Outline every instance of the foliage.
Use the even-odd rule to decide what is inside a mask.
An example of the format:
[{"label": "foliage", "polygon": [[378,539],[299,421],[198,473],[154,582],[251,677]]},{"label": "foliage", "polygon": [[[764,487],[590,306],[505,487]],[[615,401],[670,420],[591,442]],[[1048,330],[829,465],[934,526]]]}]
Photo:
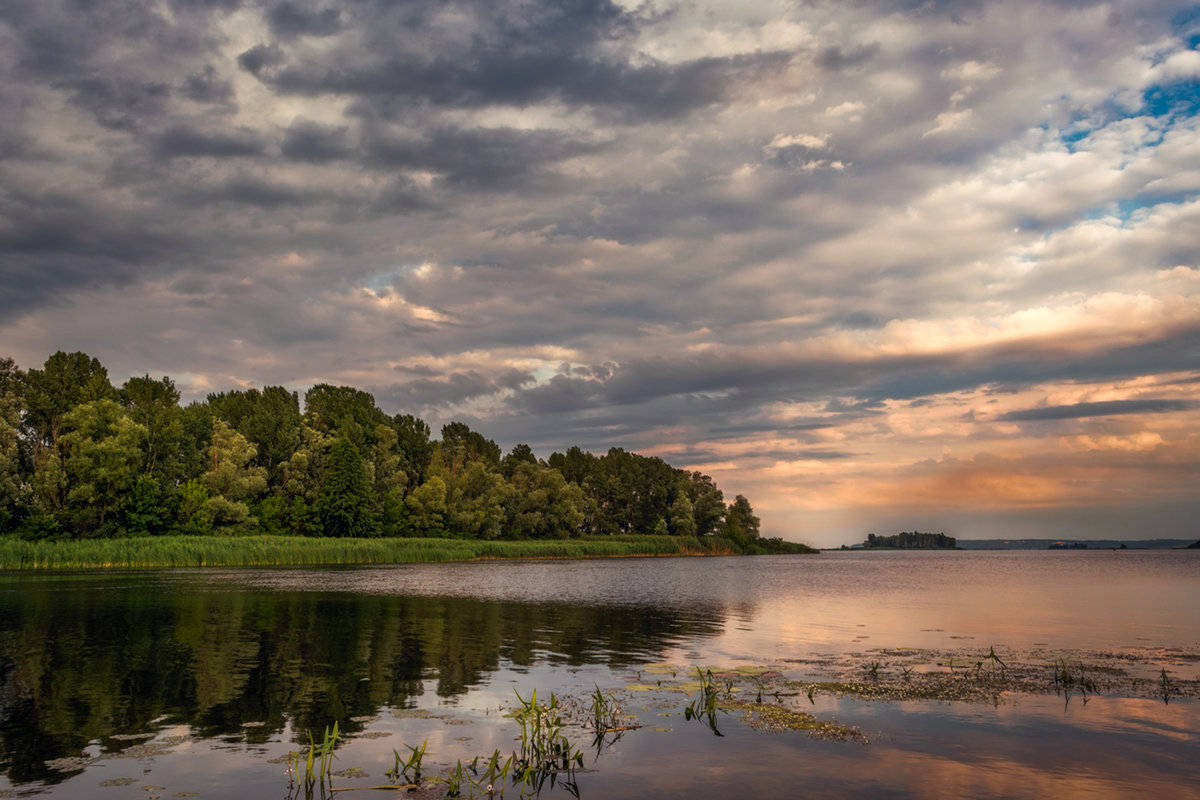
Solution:
[{"label": "foliage", "polygon": [[[629,550],[619,537],[674,537],[673,551],[795,552],[790,543],[759,539],[759,520],[741,494],[729,505],[710,476],[673,467],[661,459],[614,448],[599,456],[574,447],[541,461],[524,442],[504,456],[496,443],[461,421],[447,423],[434,441],[427,423],[409,414],[385,415],[370,394],[354,387],[317,384],[302,395],[280,386],[213,392],[202,402],[180,407],[180,391],[169,377],[134,376],[114,389],[102,364],[83,352],[53,354],[40,369],[21,370],[10,358],[0,359],[0,532],[33,541],[102,538],[271,534],[338,538],[439,537],[468,541],[565,541],[597,536],[613,538],[613,555]],[[555,556],[577,548],[550,548]]]},{"label": "foliage", "polygon": [[326,536],[338,537],[366,537],[377,536],[380,532],[380,526],[364,461],[357,448],[347,435],[343,434],[337,440],[331,449],[320,494],[315,509],[317,517]]}]

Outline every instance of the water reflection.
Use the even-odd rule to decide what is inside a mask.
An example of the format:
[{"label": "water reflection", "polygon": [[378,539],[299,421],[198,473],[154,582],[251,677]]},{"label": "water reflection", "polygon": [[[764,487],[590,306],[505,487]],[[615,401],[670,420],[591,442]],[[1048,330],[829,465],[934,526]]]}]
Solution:
[{"label": "water reflection", "polygon": [[[57,799],[92,798],[102,777],[153,770],[156,782],[220,797],[260,797],[280,789],[280,769],[266,762],[336,719],[352,737],[338,754],[344,764],[381,770],[395,748],[424,741],[446,762],[512,747],[511,719],[496,713],[519,690],[586,698],[596,685],[617,691],[642,681],[645,661],[667,661],[678,666],[832,662],[899,648],[979,656],[991,647],[1027,648],[1027,660],[1075,648],[1105,653],[1131,671],[1168,669],[1176,681],[1196,679],[1200,636],[1200,551],[1179,553],[827,553],[815,558],[692,559],[462,564],[331,570],[304,569],[0,575],[0,770],[23,790],[42,780]],[[1170,702],[1104,696],[1089,700],[1023,696],[994,706],[931,702],[862,703],[820,696],[811,710],[869,733],[869,747],[752,731],[731,721],[721,738],[679,719],[685,699],[671,693],[643,711],[645,727],[612,749],[581,786],[586,797],[886,797],[1197,796],[1200,768],[1194,764],[1200,705],[1191,695]],[[131,762],[102,759],[61,772],[45,766],[48,759],[147,749],[176,735],[188,737],[177,753]],[[456,714],[455,723],[398,712],[413,707]],[[641,707],[644,693],[627,690],[626,706]]]},{"label": "water reflection", "polygon": [[116,750],[123,746],[113,735],[152,730],[166,723],[189,725],[202,738],[244,735],[249,742],[264,741],[290,723],[296,731],[319,730],[336,720],[353,733],[356,717],[368,717],[384,706],[402,707],[431,690],[440,698],[454,698],[483,683],[504,663],[521,667],[543,664],[573,667],[599,664],[617,668],[658,658],[667,647],[721,633],[725,617],[711,609],[584,605],[547,602],[485,601],[468,597],[411,596],[321,591],[239,590],[202,581],[182,583],[173,575],[122,576],[67,579],[13,579],[0,592],[0,766],[13,783],[59,780],[62,774],[45,766],[47,760],[76,756],[94,740]]}]

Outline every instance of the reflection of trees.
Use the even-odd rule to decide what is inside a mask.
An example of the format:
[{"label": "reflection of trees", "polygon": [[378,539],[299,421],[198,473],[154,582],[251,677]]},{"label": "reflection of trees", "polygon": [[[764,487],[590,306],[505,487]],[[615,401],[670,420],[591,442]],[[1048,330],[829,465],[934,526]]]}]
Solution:
[{"label": "reflection of trees", "polygon": [[686,614],[658,608],[518,603],[447,597],[405,597],[331,593],[186,590],[190,587],[125,579],[74,586],[72,579],[37,581],[0,595],[0,766],[14,783],[59,778],[44,766],[45,760],[79,755],[94,740],[115,751],[125,745],[109,736],[152,731],[155,724],[184,722],[206,737],[236,734],[261,742],[291,721],[296,730],[319,730],[336,719],[350,732],[359,727],[351,718],[372,715],[382,706],[401,706],[424,691],[424,680],[435,681],[438,696],[454,697],[483,682],[504,660],[526,667],[543,660],[574,665],[601,663],[616,667],[652,657],[679,639],[716,633],[724,622],[719,611],[695,609]]}]

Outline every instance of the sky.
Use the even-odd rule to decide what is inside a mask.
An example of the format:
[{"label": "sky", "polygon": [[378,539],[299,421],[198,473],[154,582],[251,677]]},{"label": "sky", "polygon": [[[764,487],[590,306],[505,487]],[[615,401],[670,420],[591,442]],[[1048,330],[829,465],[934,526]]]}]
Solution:
[{"label": "sky", "polygon": [[597,453],[619,446],[711,475],[728,495],[749,496],[766,535],[828,547],[904,530],[942,531],[960,538],[1200,538],[1200,5],[1162,0],[615,1],[611,0],[4,0],[0,17],[0,353],[31,369],[59,349],[97,356],[117,385],[132,375],[171,376],[187,402],[217,391],[279,384],[301,392],[321,381],[369,390],[386,413],[415,413],[434,427],[460,419],[507,449],[525,441],[542,457],[575,445]]}]

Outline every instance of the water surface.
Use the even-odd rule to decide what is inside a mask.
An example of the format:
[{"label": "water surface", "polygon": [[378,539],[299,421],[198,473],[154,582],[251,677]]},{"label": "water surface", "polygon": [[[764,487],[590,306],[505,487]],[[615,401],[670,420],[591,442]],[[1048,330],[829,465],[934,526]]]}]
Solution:
[{"label": "water surface", "polygon": [[1127,657],[1152,672],[1165,667],[1180,680],[1196,677],[1200,627],[1200,553],[1181,551],[825,553],[818,556],[477,563],[334,569],[194,570],[0,575],[0,789],[59,798],[286,795],[287,782],[278,758],[335,720],[352,736],[340,751],[338,765],[361,767],[378,784],[396,749],[428,739],[431,765],[513,748],[513,691],[583,697],[597,685],[614,692],[645,725],[606,749],[579,779],[580,795],[595,797],[725,797],[764,796],[889,797],[1200,796],[1200,768],[1195,765],[1200,715],[1196,700],[1106,696],[1071,702],[1055,695],[1010,697],[997,704],[915,701],[883,703],[823,696],[803,704],[816,714],[859,727],[871,740],[865,745],[751,730],[729,715],[719,737],[680,715],[688,696],[672,693],[655,700],[627,690],[651,663],[729,667],[757,663],[800,677],[816,659],[885,657],[889,650],[1085,652]]}]

